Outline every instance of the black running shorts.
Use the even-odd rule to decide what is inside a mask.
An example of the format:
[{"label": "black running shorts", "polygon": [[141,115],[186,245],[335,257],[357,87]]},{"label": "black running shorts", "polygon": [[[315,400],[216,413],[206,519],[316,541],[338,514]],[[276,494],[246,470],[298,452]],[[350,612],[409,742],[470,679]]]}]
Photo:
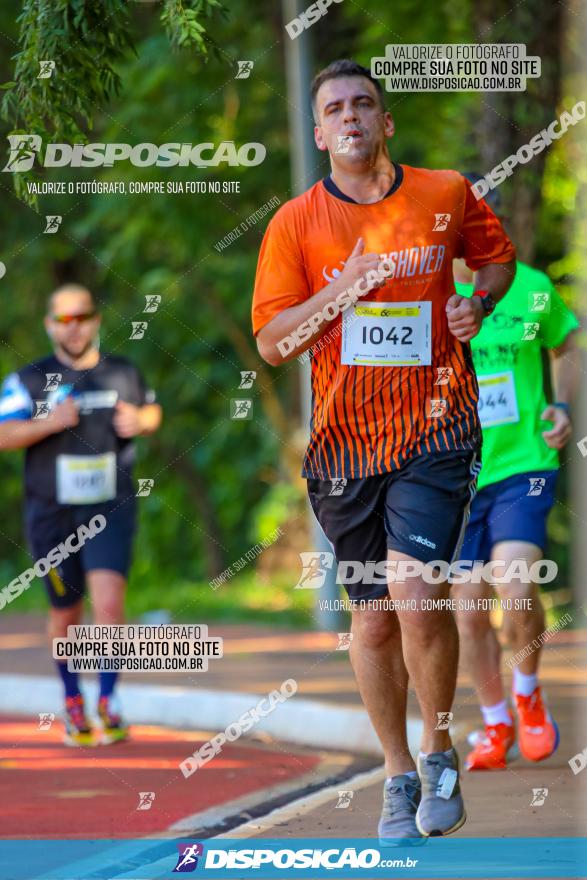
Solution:
[{"label": "black running shorts", "polygon": [[[62,506],[28,500],[25,509],[26,532],[31,553],[35,560],[46,558],[50,551],[64,542],[83,525],[87,527],[94,516],[101,515],[107,522],[104,528],[64,558],[56,568],[51,568],[43,578],[51,605],[57,608],[69,607],[80,601],[85,593],[85,577],[87,572],[97,569],[106,569],[114,571],[126,577],[130,566],[134,534],[136,529],[136,501],[133,495],[126,499],[91,505]],[[77,538],[74,542],[76,548],[80,543]]]},{"label": "black running shorts", "polygon": [[472,452],[448,452],[415,457],[400,469],[387,473],[360,479],[334,480],[308,479],[308,494],[315,514],[334,550],[342,574],[341,579],[351,600],[366,600],[384,597],[388,593],[386,583],[374,583],[367,573],[362,581],[351,583],[344,582],[344,568],[352,574],[352,566],[340,565],[344,562],[375,563],[387,560],[387,549],[398,551],[424,563],[440,560],[452,563],[460,551],[480,468],[479,455]]}]

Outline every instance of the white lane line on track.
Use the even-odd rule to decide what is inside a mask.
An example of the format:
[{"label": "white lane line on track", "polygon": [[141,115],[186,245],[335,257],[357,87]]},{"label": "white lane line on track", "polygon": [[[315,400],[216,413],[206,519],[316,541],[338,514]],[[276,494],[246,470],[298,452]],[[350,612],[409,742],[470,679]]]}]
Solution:
[{"label": "white lane line on track", "polygon": [[[165,685],[129,684],[123,682],[118,689],[125,717],[132,724],[154,724],[182,729],[221,731],[256,704],[262,695],[216,690]],[[278,706],[280,711],[275,711],[255,725],[255,730],[269,734],[274,740],[321,749],[382,756],[382,749],[365,710],[359,707],[329,703],[297,696]],[[62,712],[62,684],[54,677],[0,674],[0,713],[16,713],[30,716],[42,712],[53,711]],[[408,742],[411,752],[417,751],[423,724],[419,719],[408,718],[407,725]],[[93,681],[83,682],[83,692],[92,706],[97,700],[97,684]]]}]

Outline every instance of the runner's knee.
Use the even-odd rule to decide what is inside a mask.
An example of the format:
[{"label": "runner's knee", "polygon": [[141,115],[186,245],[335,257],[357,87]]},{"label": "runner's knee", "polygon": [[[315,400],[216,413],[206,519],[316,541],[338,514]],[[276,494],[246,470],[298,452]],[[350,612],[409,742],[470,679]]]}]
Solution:
[{"label": "runner's knee", "polygon": [[482,637],[490,631],[492,626],[489,613],[481,610],[462,610],[456,614],[457,625],[461,636],[470,639],[477,639]]},{"label": "runner's knee", "polygon": [[352,630],[354,638],[362,647],[373,650],[383,647],[392,638],[396,638],[399,634],[397,619],[394,614],[384,611],[354,611],[353,615]]}]

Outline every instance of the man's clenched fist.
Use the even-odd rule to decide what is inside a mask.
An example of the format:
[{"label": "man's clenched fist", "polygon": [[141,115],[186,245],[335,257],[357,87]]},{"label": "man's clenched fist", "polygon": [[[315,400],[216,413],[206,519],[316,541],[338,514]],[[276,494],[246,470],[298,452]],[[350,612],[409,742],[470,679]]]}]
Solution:
[{"label": "man's clenched fist", "polygon": [[466,298],[454,293],[446,303],[446,310],[449,330],[458,340],[464,343],[470,341],[480,330],[484,315],[483,306],[478,297]]},{"label": "man's clenched fist", "polygon": [[113,417],[113,424],[115,432],[120,438],[129,439],[134,437],[142,433],[143,427],[141,408],[124,401],[120,400],[116,404]]},{"label": "man's clenched fist", "polygon": [[44,426],[53,433],[59,433],[67,429],[76,427],[79,423],[79,409],[71,396],[66,396],[63,401],[51,408],[50,414],[45,421]]}]

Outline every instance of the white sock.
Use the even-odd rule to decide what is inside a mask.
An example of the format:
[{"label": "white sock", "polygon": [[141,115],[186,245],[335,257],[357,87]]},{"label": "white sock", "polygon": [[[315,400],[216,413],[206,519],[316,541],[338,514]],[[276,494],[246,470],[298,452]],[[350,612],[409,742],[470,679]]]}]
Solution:
[{"label": "white sock", "polygon": [[532,694],[538,685],[537,674],[532,674],[528,675],[519,671],[517,667],[514,667],[513,674],[513,689],[514,693],[520,695],[528,697]]},{"label": "white sock", "polygon": [[506,700],[491,706],[481,706],[481,710],[485,725],[489,725],[493,726],[499,724],[512,725],[512,720],[509,714]]}]

